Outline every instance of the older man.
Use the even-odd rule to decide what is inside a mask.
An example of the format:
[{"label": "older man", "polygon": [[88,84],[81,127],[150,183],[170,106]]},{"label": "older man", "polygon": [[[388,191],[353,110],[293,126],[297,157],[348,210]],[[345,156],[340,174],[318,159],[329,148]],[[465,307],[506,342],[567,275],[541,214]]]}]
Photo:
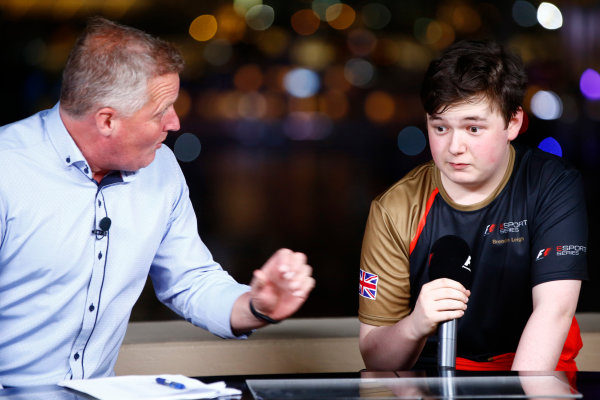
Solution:
[{"label": "older man", "polygon": [[285,249],[278,250],[254,275],[250,286],[238,284],[215,261],[198,236],[197,223],[184,177],[171,151],[161,144],[169,132],[180,128],[174,105],[178,96],[182,57],[172,45],[135,29],[95,17],[75,44],[65,67],[60,102],[53,108],[0,128],[0,324],[0,384],[12,386],[52,383],[62,380],[111,375],[133,306],[150,274],[158,299],[189,321],[224,338],[242,337],[251,330],[290,316],[303,304],[315,283],[305,255]]}]

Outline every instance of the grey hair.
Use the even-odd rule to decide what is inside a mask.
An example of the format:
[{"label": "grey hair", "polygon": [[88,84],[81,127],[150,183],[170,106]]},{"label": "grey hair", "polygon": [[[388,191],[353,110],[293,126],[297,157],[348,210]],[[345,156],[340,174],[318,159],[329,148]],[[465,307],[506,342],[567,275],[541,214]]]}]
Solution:
[{"label": "grey hair", "polygon": [[101,17],[93,17],[72,49],[63,72],[63,78],[60,97],[61,108],[73,117],[80,117],[104,107],[111,107],[123,116],[129,117],[145,105],[148,100],[147,86],[150,79],[170,73],[181,73],[184,63],[180,53],[173,45],[134,28],[118,24]]}]

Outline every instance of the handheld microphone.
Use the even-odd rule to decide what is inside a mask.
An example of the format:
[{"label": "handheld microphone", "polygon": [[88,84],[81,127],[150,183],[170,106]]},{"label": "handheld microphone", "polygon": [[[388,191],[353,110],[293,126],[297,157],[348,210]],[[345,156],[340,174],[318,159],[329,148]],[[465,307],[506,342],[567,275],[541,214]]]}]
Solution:
[{"label": "handheld microphone", "polygon": [[[432,247],[429,259],[429,274],[430,280],[442,278],[448,278],[460,282],[466,289],[470,288],[472,281],[472,269],[470,251],[468,244],[460,237],[453,235],[447,235],[436,240]],[[457,321],[455,319],[440,323],[438,333],[438,367],[442,369],[455,369],[456,365],[457,329]]]},{"label": "handheld microphone", "polygon": [[99,222],[99,229],[93,229],[91,233],[95,235],[97,240],[101,239],[108,234],[112,221],[109,217],[103,217]]}]

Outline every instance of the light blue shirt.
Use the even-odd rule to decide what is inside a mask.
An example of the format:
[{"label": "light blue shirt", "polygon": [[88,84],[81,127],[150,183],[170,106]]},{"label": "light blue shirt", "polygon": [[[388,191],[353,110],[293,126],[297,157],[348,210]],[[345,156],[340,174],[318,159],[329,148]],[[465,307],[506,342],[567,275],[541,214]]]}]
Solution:
[{"label": "light blue shirt", "polygon": [[[173,154],[165,145],[160,147],[152,164],[136,172],[118,172],[106,177],[99,186],[92,178],[92,171],[62,122],[57,106],[26,119],[0,128],[0,384],[12,386],[55,383],[64,379],[79,379],[111,375],[126,329],[131,311],[143,288],[149,273],[159,299],[190,322],[224,338],[232,338],[230,316],[234,301],[249,288],[236,282],[216,263],[198,235],[196,218],[191,204],[185,179]],[[103,217],[110,217],[112,224],[106,236],[92,234]]]}]

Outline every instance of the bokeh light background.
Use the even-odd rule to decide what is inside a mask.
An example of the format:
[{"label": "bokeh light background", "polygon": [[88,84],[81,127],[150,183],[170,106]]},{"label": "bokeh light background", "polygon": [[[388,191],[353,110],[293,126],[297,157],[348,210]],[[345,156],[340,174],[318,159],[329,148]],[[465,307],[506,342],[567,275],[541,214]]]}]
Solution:
[{"label": "bokeh light background", "polygon": [[[236,279],[248,283],[253,269],[260,266],[278,247],[288,247],[307,253],[318,285],[298,316],[320,317],[357,315],[357,276],[362,235],[371,200],[416,165],[430,158],[424,133],[424,118],[418,95],[421,78],[430,60],[457,39],[495,39],[522,55],[531,82],[526,96],[527,130],[516,140],[561,155],[581,170],[585,181],[590,223],[590,244],[588,251],[592,281],[584,284],[578,311],[600,311],[598,296],[598,213],[595,201],[600,195],[600,3],[590,0],[543,2],[518,0],[485,2],[461,0],[418,1],[374,0],[352,1],[324,0],[287,1],[253,0],[213,1],[175,0],[0,0],[1,72],[0,124],[8,123],[54,105],[58,97],[61,70],[76,37],[90,15],[101,15],[136,27],[175,43],[187,60],[177,107],[183,129],[166,140],[181,162],[198,218],[199,232],[215,257]],[[149,283],[133,313],[133,320],[176,318],[155,300]]]}]

